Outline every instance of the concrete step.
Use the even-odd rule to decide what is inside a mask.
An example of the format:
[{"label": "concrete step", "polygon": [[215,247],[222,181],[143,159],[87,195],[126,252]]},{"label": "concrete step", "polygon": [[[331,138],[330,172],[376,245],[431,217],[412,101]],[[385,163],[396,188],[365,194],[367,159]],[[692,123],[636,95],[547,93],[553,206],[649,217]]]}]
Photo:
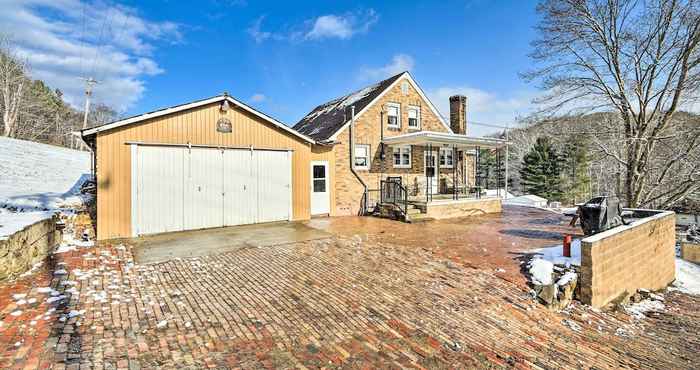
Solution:
[{"label": "concrete step", "polygon": [[431,221],[435,220],[435,218],[434,218],[422,213],[418,213],[420,214],[409,214],[406,221],[412,223]]},{"label": "concrete step", "polygon": [[407,210],[407,214],[409,215],[413,215],[420,214],[421,212],[421,210],[416,208],[411,208],[410,206]]}]

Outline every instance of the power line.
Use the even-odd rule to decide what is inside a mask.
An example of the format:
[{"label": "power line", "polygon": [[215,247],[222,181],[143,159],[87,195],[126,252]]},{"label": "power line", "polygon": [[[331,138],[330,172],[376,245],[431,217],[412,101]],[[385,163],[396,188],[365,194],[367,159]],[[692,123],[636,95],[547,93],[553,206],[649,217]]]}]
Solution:
[{"label": "power line", "polygon": [[[113,41],[116,44],[122,37],[126,32],[126,27],[129,17],[125,11],[122,15],[123,17],[122,28],[117,30],[119,31],[115,34],[113,33],[114,38]],[[103,68],[101,75],[100,74],[99,80],[103,80],[106,75],[107,71]],[[110,26],[110,33],[112,29]]]},{"label": "power line", "polygon": [[[91,70],[90,75],[94,75],[96,66],[96,62],[100,51],[102,49],[104,38],[104,33],[106,25],[109,19],[111,19],[111,12],[108,7],[105,11],[105,14],[100,32],[100,34],[93,58],[92,66]],[[111,26],[111,20],[110,22],[110,28]]]}]

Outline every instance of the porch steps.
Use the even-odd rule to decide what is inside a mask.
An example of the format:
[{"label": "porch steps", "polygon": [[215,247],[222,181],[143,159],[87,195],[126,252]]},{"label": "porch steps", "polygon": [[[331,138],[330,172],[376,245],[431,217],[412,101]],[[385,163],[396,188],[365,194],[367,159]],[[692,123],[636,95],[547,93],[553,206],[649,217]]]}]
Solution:
[{"label": "porch steps", "polygon": [[405,217],[402,210],[395,206],[390,204],[377,204],[373,209],[372,215],[378,217],[387,218],[407,222],[421,222],[434,219],[432,217],[428,217],[424,213],[425,209],[413,204],[408,204]]}]

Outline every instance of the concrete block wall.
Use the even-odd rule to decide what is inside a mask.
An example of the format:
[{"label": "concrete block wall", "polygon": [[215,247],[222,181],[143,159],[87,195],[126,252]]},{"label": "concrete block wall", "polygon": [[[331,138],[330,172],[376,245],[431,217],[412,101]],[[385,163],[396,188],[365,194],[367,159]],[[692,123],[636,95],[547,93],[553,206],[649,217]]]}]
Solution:
[{"label": "concrete block wall", "polygon": [[57,216],[34,223],[15,233],[5,240],[0,240],[0,281],[11,279],[31,269],[33,265],[44,260],[55,245],[60,242],[61,238],[60,231],[57,231],[56,226]]},{"label": "concrete block wall", "polygon": [[685,242],[681,242],[681,258],[687,261],[695,263],[700,264],[700,243],[696,243],[684,241]]},{"label": "concrete block wall", "polygon": [[662,289],[675,280],[675,216],[673,212],[660,211],[654,215],[633,222],[629,225],[621,226],[583,239],[581,245],[581,301],[596,307],[602,307],[624,294],[632,294],[642,288],[652,290]]},{"label": "concrete block wall", "polygon": [[497,198],[489,198],[485,199],[476,199],[438,202],[434,202],[426,206],[426,212],[427,216],[437,219],[465,217],[469,216],[486,214],[491,213],[500,213],[502,210],[501,199]]}]

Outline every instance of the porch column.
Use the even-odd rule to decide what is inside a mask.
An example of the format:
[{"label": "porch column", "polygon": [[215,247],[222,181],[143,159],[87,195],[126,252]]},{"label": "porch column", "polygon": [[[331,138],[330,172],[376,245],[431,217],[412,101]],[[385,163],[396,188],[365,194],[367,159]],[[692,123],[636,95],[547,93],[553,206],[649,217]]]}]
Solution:
[{"label": "porch column", "polygon": [[480,147],[476,145],[476,156],[475,177],[475,183],[477,192],[476,196],[477,200],[481,198],[481,181],[480,170],[481,164],[480,162],[481,158],[480,151]]},{"label": "porch column", "polygon": [[506,126],[505,133],[505,141],[506,139],[505,148],[505,182],[504,186],[505,192],[504,196],[507,200],[508,190],[508,165],[509,157],[508,136],[508,126]]},{"label": "porch column", "polygon": [[500,186],[501,176],[500,172],[501,168],[501,149],[497,147],[496,151],[497,167],[497,177],[496,181],[497,193],[497,197],[501,198],[500,197]]},{"label": "porch column", "polygon": [[457,179],[457,168],[458,164],[456,150],[456,145],[453,144],[452,152],[453,178],[453,199],[458,201],[459,197]]},{"label": "porch column", "polygon": [[430,202],[429,201],[428,196],[429,198],[429,191],[428,176],[427,172],[429,161],[429,155],[431,148],[431,144],[428,144],[428,152],[424,154],[424,174],[425,180],[424,178],[426,190],[425,193],[426,199],[426,203]]}]

